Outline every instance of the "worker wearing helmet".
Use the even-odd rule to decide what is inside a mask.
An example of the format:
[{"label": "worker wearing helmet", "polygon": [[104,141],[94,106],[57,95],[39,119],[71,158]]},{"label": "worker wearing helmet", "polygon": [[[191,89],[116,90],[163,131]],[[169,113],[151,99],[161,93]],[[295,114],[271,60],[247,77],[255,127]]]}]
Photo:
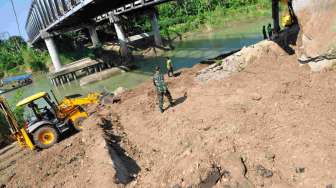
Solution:
[{"label": "worker wearing helmet", "polygon": [[160,71],[160,67],[158,65],[156,68],[156,71],[153,77],[153,83],[156,88],[157,94],[159,101],[159,109],[162,114],[164,112],[163,105],[163,98],[165,95],[168,99],[171,107],[172,106],[174,105],[172,97],[165,82],[164,83],[164,78]]}]

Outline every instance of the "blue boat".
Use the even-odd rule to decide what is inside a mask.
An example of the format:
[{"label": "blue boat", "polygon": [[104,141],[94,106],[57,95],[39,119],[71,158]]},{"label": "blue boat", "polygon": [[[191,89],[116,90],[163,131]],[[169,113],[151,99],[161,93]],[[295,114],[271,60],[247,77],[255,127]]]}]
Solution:
[{"label": "blue boat", "polygon": [[5,79],[0,80],[0,93],[5,93],[19,88],[30,84],[33,82],[32,75],[33,74],[23,74],[25,75],[21,75],[4,78]]}]

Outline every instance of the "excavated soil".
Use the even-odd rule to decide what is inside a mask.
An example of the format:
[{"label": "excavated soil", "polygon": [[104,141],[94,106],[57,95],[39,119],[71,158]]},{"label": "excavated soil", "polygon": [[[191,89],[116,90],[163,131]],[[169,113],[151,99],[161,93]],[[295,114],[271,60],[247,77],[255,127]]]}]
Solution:
[{"label": "excavated soil", "polygon": [[[100,106],[92,106],[88,109],[91,115],[87,122],[86,130],[69,137],[50,149],[38,152],[15,152],[11,149],[1,155],[0,172],[2,186],[13,187],[184,187],[223,187],[227,188],[264,187],[326,187],[330,188],[336,185],[336,155],[335,151],[336,147],[336,98],[334,92],[336,88],[336,77],[334,71],[326,71],[312,74],[308,67],[300,67],[296,61],[296,55],[289,56],[274,44],[268,43],[270,50],[257,50],[258,54],[234,72],[227,76],[227,71],[223,71],[224,76],[220,80],[216,72],[216,80],[208,76],[205,82],[194,78],[204,72],[205,65],[197,65],[190,69],[182,70],[179,76],[166,79],[177,105],[168,109],[161,115],[156,104],[156,94],[151,81],[144,83],[135,89],[127,91],[121,95],[119,104],[106,103]],[[8,156],[8,152],[15,153]]]}]

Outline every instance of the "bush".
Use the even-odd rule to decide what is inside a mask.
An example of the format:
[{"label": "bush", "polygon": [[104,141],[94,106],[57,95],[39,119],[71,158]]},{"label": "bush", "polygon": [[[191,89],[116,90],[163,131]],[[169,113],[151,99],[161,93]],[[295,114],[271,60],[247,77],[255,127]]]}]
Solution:
[{"label": "bush", "polygon": [[[3,113],[4,112],[0,112],[0,147],[1,149],[2,145],[6,145],[6,144],[10,143],[9,138],[10,132],[9,125]],[[13,111],[13,113],[17,121],[19,126],[22,127],[24,123],[24,118],[23,120],[24,112],[24,108],[20,107],[16,107]],[[18,90],[15,94],[13,99],[14,100],[9,102],[9,106],[11,104],[14,104],[22,98],[23,94],[23,90]]]},{"label": "bush", "polygon": [[30,67],[33,71],[41,71],[46,70],[46,64],[48,57],[47,53],[45,52],[38,51],[34,49],[29,48],[24,40],[20,37],[15,36],[1,42],[0,45],[0,63],[1,61],[0,68],[1,72],[0,76],[2,77],[23,72],[26,66]]},{"label": "bush", "polygon": [[33,71],[46,71],[47,69],[46,64],[48,56],[49,55],[44,52],[39,52],[30,48],[27,48],[23,50],[22,49],[22,53],[23,59],[26,65],[30,67]]},{"label": "bush", "polygon": [[177,0],[176,2],[161,4],[158,9],[160,14],[160,22],[161,28],[168,28],[170,29],[165,29],[161,32],[166,37],[170,35],[170,32],[176,33],[177,32],[184,32],[192,30],[199,28],[203,24],[213,25],[215,26],[223,23],[223,20],[236,19],[245,16],[250,17],[261,16],[265,16],[266,12],[270,12],[271,4],[272,3],[268,0],[202,0]]}]

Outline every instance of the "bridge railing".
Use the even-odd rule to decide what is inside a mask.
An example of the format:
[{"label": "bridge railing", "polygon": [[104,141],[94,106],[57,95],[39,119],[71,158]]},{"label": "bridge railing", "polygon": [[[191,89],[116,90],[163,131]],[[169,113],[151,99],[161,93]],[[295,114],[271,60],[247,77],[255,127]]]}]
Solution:
[{"label": "bridge railing", "polygon": [[118,15],[123,14],[129,12],[133,10],[140,9],[149,6],[155,5],[166,2],[170,1],[172,0],[137,0],[133,2],[120,7],[113,10],[107,13],[100,15],[95,18],[96,22],[100,22],[106,19],[108,19],[109,14],[111,13],[115,15]]},{"label": "bridge railing", "polygon": [[39,35],[41,30],[45,29],[59,20],[65,15],[73,9],[78,6],[82,6],[83,1],[84,2],[91,1],[93,0],[33,0],[30,7],[25,27],[29,38],[32,41],[36,39]]}]

